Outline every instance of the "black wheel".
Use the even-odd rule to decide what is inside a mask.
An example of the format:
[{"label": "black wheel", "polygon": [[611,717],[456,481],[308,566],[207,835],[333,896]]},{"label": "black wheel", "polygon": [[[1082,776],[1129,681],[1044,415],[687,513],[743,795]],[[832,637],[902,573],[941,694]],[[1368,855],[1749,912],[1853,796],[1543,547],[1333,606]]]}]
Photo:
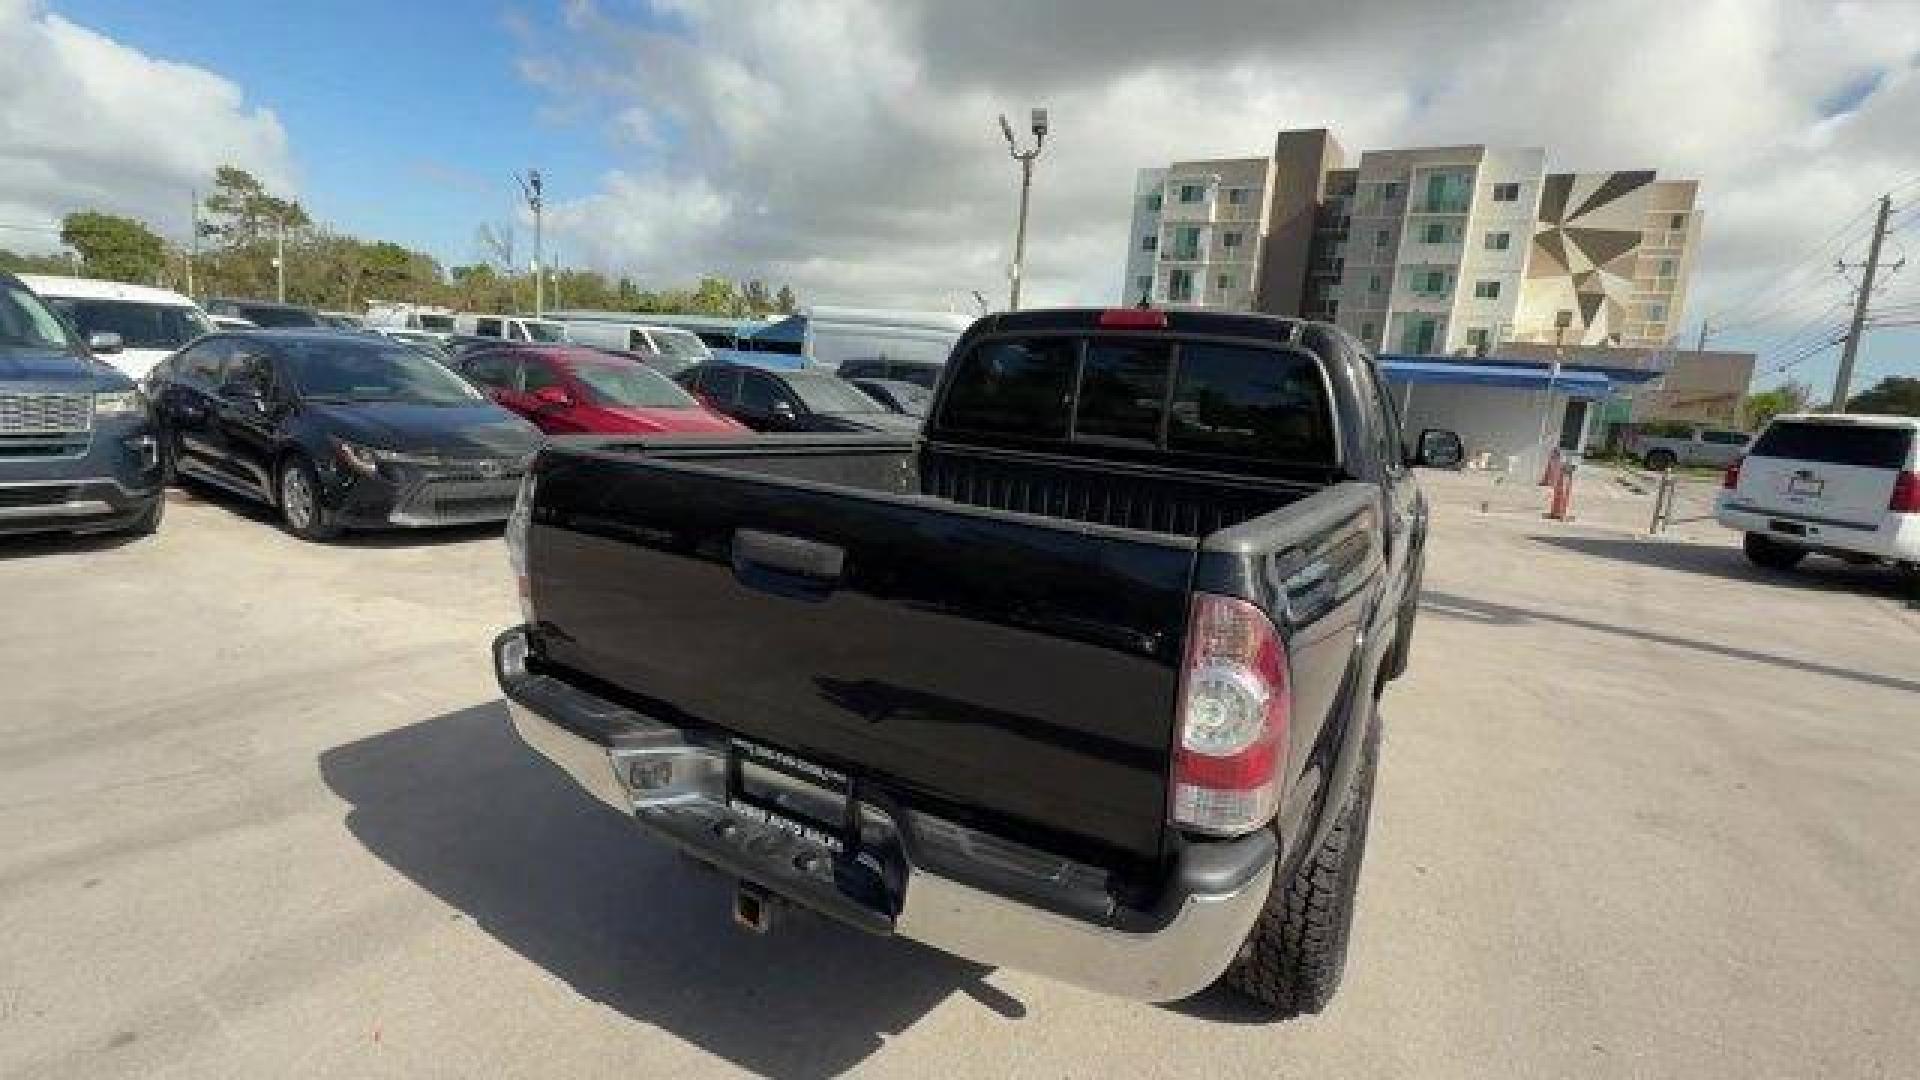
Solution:
[{"label": "black wheel", "polygon": [[287,530],[302,539],[315,542],[326,541],[338,535],[340,528],[323,499],[319,482],[312,465],[302,456],[289,457],[282,465],[277,484],[277,501],[283,523]]},{"label": "black wheel", "polygon": [[1743,545],[1746,557],[1757,566],[1774,571],[1791,571],[1807,556],[1806,550],[1776,541],[1764,535],[1756,533],[1746,533]]},{"label": "black wheel", "polygon": [[1644,458],[1644,464],[1650,470],[1660,472],[1672,470],[1676,462],[1676,457],[1671,451],[1663,449],[1655,449],[1646,454]]},{"label": "black wheel", "polygon": [[1259,919],[1237,958],[1221,978],[1234,991],[1274,1010],[1280,1018],[1319,1012],[1329,1003],[1342,978],[1366,839],[1378,753],[1378,722],[1362,748],[1363,757],[1343,809],[1321,845],[1306,857],[1290,882],[1276,882]]},{"label": "black wheel", "polygon": [[164,485],[154,498],[153,505],[126,529],[128,533],[137,536],[151,536],[157,532],[164,517],[166,502],[166,491]]}]

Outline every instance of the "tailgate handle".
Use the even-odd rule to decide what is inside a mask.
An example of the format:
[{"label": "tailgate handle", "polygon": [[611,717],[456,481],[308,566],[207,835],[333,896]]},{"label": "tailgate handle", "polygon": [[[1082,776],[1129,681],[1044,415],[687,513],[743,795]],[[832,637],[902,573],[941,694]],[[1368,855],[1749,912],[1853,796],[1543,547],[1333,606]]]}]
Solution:
[{"label": "tailgate handle", "polygon": [[844,548],[788,535],[737,528],[732,540],[732,563],[737,579],[748,586],[785,594],[802,593],[814,598],[822,598],[841,577],[845,556]]}]

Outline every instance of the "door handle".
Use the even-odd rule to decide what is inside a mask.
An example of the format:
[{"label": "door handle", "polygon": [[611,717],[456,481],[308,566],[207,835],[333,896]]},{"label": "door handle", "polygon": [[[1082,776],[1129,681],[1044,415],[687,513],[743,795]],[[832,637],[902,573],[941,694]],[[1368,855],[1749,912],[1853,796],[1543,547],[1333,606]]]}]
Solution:
[{"label": "door handle", "polygon": [[748,587],[795,598],[816,601],[824,599],[837,585],[844,571],[845,551],[841,547],[789,535],[748,529],[736,529],[732,538],[731,561],[736,579]]}]

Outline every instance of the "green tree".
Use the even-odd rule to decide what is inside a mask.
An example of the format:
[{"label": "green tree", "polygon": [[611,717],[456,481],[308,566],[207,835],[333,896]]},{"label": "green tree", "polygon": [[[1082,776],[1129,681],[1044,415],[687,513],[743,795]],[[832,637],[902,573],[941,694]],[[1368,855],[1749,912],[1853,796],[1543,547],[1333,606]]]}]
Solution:
[{"label": "green tree", "polygon": [[0,248],[0,270],[13,273],[31,273],[64,275],[71,274],[75,268],[68,257],[56,254],[40,255],[22,254]]},{"label": "green tree", "polygon": [[703,277],[694,293],[688,299],[688,313],[727,316],[735,316],[741,313],[743,305],[731,281],[720,277]]},{"label": "green tree", "polygon": [[131,283],[152,284],[160,275],[165,265],[165,248],[161,238],[142,222],[132,218],[93,211],[70,213],[63,220],[60,239],[80,254],[83,272],[87,276]]},{"label": "green tree", "polygon": [[1777,387],[1751,395],[1747,398],[1743,410],[1747,428],[1756,431],[1763,427],[1777,415],[1807,411],[1811,398],[1811,388],[1807,384],[1789,381]]},{"label": "green tree", "polygon": [[1886,377],[1871,388],[1849,399],[1847,407],[1849,412],[1889,414],[1893,415],[1920,416],[1920,378]]},{"label": "green tree", "polygon": [[797,301],[794,293],[788,285],[782,284],[777,294],[776,301],[778,311],[784,314],[793,314],[797,309]]},{"label": "green tree", "polygon": [[[288,244],[297,248],[309,239],[304,233],[313,224],[300,203],[274,195],[255,176],[237,167],[223,166],[216,170],[213,189],[202,202],[201,236],[213,241],[207,291],[234,292],[246,295],[268,295],[276,281],[272,264],[276,241],[284,232]],[[304,273],[293,270],[297,263],[291,251],[288,258],[290,291],[296,277]]]}]

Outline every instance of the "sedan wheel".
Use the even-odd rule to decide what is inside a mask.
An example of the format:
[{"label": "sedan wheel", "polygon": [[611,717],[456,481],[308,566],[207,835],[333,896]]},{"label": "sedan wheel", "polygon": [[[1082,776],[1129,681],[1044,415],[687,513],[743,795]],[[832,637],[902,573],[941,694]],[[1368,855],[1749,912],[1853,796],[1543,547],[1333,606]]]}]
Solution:
[{"label": "sedan wheel", "polygon": [[280,509],[283,520],[289,531],[305,540],[318,541],[329,539],[339,531],[321,500],[318,483],[311,465],[303,459],[293,459],[283,466],[280,478]]}]

